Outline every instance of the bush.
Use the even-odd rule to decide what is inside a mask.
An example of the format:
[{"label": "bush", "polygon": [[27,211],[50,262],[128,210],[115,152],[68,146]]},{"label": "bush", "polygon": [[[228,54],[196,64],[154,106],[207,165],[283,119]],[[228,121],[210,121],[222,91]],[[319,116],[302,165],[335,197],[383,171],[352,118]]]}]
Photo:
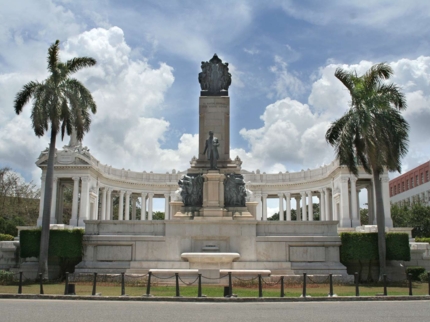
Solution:
[{"label": "bush", "polygon": [[422,273],[419,276],[419,280],[422,282],[428,282],[429,280],[428,276],[428,272],[426,271]]},{"label": "bush", "polygon": [[340,235],[342,244],[340,251],[341,262],[344,263],[350,261],[369,261],[378,259],[377,233],[341,233]]},{"label": "bush", "polygon": [[[80,229],[73,230],[50,230],[49,247],[49,258],[57,257],[59,260],[60,269],[63,276],[65,272],[74,272],[74,268],[82,259],[82,253],[83,251],[82,242],[84,231]],[[20,234],[20,257],[24,258],[31,257],[39,257],[40,249],[40,245],[41,229],[35,230],[23,230]]]},{"label": "bush", "polygon": [[12,241],[14,240],[14,236],[7,234],[0,234],[0,241]]},{"label": "bush", "polygon": [[[340,252],[341,262],[344,263],[350,261],[370,261],[379,259],[378,246],[378,238],[377,233],[341,233],[340,235],[342,244]],[[405,233],[386,233],[386,260],[400,260],[409,261],[410,257],[409,236]]]},{"label": "bush", "polygon": [[420,275],[426,272],[424,267],[420,267],[416,266],[418,267],[407,267],[406,272],[409,276],[410,273],[412,276],[412,280],[417,281],[421,280],[420,279]]},{"label": "bush", "polygon": [[13,281],[14,273],[8,271],[0,270],[0,285],[6,285],[12,282]]},{"label": "bush", "polygon": [[410,256],[409,235],[406,233],[386,233],[386,260],[397,260],[410,261],[411,255]]},{"label": "bush", "polygon": [[[74,230],[50,230],[49,247],[49,256],[56,256],[60,258],[74,258],[82,256],[82,239],[84,232],[80,229]],[[40,240],[41,232],[40,228],[35,230],[23,230],[20,234],[20,257],[24,258],[31,257],[38,257],[40,250]]]},{"label": "bush", "polygon": [[416,237],[415,240],[415,242],[421,242],[430,243],[430,238],[426,237]]}]

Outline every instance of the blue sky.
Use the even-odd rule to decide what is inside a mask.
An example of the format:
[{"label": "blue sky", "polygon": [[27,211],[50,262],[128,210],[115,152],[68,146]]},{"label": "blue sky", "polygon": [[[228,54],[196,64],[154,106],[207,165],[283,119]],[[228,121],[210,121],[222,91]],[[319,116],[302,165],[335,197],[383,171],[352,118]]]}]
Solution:
[{"label": "blue sky", "polygon": [[[34,136],[29,119],[31,105],[26,106],[23,115],[16,116],[13,110],[13,98],[27,81],[46,78],[46,56],[48,47],[58,38],[61,42],[62,59],[87,55],[97,59],[98,65],[75,74],[92,92],[99,108],[90,130],[83,142],[102,163],[131,170],[161,172],[187,169],[189,160],[197,153],[199,83],[197,79],[201,61],[209,60],[215,52],[229,64],[233,77],[231,91],[231,157],[238,155],[243,159],[243,169],[271,172],[298,171],[330,163],[334,157],[333,149],[325,143],[324,134],[331,122],[343,115],[348,107],[348,93],[332,75],[337,67],[364,72],[374,63],[388,62],[396,72],[393,81],[401,86],[406,95],[409,107],[404,115],[411,125],[409,154],[403,161],[404,172],[429,159],[430,81],[429,1],[250,1],[97,1],[64,0],[12,1],[0,0],[0,166],[9,166],[29,180],[39,183],[40,171],[34,164],[41,150],[46,148],[49,136],[39,139]],[[57,143],[58,149],[66,144],[67,140]]]}]

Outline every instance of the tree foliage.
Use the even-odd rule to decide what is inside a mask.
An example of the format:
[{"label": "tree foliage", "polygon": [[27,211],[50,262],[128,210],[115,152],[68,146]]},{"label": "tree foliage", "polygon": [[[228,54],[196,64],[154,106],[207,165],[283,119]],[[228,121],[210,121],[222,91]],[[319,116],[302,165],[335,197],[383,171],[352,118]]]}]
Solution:
[{"label": "tree foliage", "polygon": [[49,77],[42,82],[31,81],[23,86],[22,90],[16,94],[14,105],[15,113],[20,114],[27,103],[32,102],[31,121],[36,136],[41,137],[50,129],[50,141],[46,174],[46,179],[43,206],[42,229],[38,272],[47,277],[48,265],[49,232],[53,179],[56,137],[59,132],[63,140],[65,133],[70,135],[74,132],[78,140],[82,140],[84,133],[89,131],[91,121],[89,112],[96,113],[96,105],[90,92],[83,84],[76,79],[69,76],[85,67],[95,66],[96,62],[92,57],[80,57],[71,59],[62,63],[59,58],[60,42],[58,40],[49,47],[47,60]]},{"label": "tree foliage", "polygon": [[430,206],[420,203],[414,203],[410,206],[405,205],[403,206],[391,205],[391,213],[394,227],[413,227],[412,234],[413,237],[430,237]]},{"label": "tree foliage", "polygon": [[7,234],[17,236],[17,226],[31,225],[35,225],[39,214],[40,190],[32,182],[28,183],[19,175],[9,168],[5,167],[0,169],[0,234]]},{"label": "tree foliage", "polygon": [[380,176],[386,169],[390,171],[401,171],[401,158],[407,154],[409,125],[400,113],[407,107],[405,97],[397,85],[385,82],[393,73],[392,68],[384,62],[373,66],[364,74],[359,77],[356,72],[345,71],[341,67],[336,70],[335,75],[343,84],[350,93],[351,101],[349,110],[340,118],[332,123],[326,134],[326,141],[335,148],[338,159],[342,165],[346,165],[353,174],[357,175],[359,166],[362,166],[365,171],[372,174],[375,188],[376,204],[376,217],[378,229],[378,248],[380,260],[380,279],[385,272],[386,267],[385,260],[386,247],[385,242],[385,224],[384,209]]}]

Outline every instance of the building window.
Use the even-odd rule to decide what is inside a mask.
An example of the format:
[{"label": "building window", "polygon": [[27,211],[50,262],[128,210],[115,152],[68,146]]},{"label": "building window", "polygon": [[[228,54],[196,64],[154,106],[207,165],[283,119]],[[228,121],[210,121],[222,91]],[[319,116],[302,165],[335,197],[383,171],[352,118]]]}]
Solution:
[{"label": "building window", "polygon": [[428,183],[429,179],[429,171],[426,171],[426,180]]},{"label": "building window", "polygon": [[394,186],[394,194],[396,194],[397,193],[396,188],[396,186]]},{"label": "building window", "polygon": [[403,181],[402,184],[402,191],[405,191],[405,186]]},{"label": "building window", "polygon": [[411,178],[411,186],[413,189],[414,185],[414,180],[415,179]]},{"label": "building window", "polygon": [[421,173],[421,184],[425,183],[424,182],[424,175],[425,174]]},{"label": "building window", "polygon": [[[407,181],[407,189],[409,189],[410,188],[409,181],[408,179]],[[412,180],[412,179],[411,178],[411,180]]]},{"label": "building window", "polygon": [[401,192],[400,188],[400,184],[398,184],[398,192],[400,193]]},{"label": "building window", "polygon": [[416,184],[419,185],[419,179],[417,174],[416,179]]}]

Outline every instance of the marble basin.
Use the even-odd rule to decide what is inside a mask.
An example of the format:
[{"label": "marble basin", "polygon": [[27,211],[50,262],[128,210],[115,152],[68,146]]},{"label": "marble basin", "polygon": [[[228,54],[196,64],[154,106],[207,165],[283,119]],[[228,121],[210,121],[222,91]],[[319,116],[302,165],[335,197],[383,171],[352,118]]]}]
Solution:
[{"label": "marble basin", "polygon": [[214,253],[208,252],[194,252],[192,253],[182,253],[181,258],[193,264],[222,264],[231,264],[235,260],[240,258],[240,253],[222,253],[218,252]]}]

